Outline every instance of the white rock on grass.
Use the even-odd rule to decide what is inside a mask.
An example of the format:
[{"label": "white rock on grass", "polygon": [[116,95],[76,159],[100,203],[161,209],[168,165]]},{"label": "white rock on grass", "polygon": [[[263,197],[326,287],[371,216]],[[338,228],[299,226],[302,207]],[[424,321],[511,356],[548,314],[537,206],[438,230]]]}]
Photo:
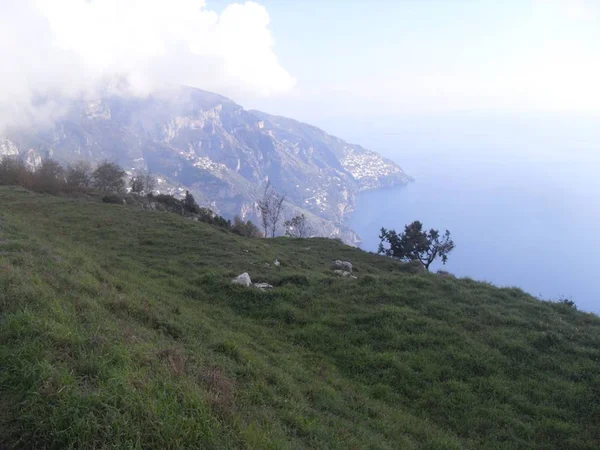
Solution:
[{"label": "white rock on grass", "polygon": [[267,283],[254,283],[254,286],[259,289],[264,291],[268,290],[273,289],[273,286]]},{"label": "white rock on grass", "polygon": [[346,271],[351,273],[353,268],[352,263],[348,261],[337,260],[333,262],[333,268],[337,270],[339,270]]},{"label": "white rock on grass", "polygon": [[247,274],[246,272],[241,274],[232,280],[231,283],[241,285],[247,287],[251,285],[252,284],[251,279],[248,273]]},{"label": "white rock on grass", "polygon": [[339,276],[342,277],[349,277],[353,279],[357,279],[357,277],[352,275],[352,273],[344,270],[334,270],[334,273]]}]

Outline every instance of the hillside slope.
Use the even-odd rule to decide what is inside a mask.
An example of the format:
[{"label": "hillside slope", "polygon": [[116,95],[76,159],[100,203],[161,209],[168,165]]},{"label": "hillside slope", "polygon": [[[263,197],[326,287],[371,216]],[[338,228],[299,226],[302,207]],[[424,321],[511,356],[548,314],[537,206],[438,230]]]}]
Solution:
[{"label": "hillside slope", "polygon": [[286,219],[304,212],[319,236],[338,236],[350,243],[357,243],[357,235],[344,224],[354,208],[356,194],[362,190],[404,185],[411,180],[398,165],[376,153],[343,141],[307,124],[254,111],[248,111],[232,101],[216,94],[188,87],[178,87],[144,98],[105,94],[93,100],[70,101],[55,99],[58,104],[64,103],[65,114],[48,128],[40,127],[8,130],[0,139],[0,155],[18,155],[33,165],[46,156],[65,164],[82,159],[97,162],[107,159],[117,162],[129,171],[150,170],[160,177],[160,192],[183,194],[188,188],[202,204],[229,218],[235,215],[258,222],[257,201],[261,196],[267,178],[278,191],[287,193]]},{"label": "hillside slope", "polygon": [[[501,289],[471,280],[410,273],[409,266],[324,239],[248,239],[172,214],[138,210],[81,199],[58,198],[34,194],[19,188],[0,188],[0,447],[14,448],[233,449],[404,449],[598,449],[600,433],[600,318],[562,305],[538,301],[517,289]],[[270,292],[230,285],[230,279],[246,270],[256,280],[276,285]],[[339,257],[353,262],[357,280],[334,277],[330,262]]]}]

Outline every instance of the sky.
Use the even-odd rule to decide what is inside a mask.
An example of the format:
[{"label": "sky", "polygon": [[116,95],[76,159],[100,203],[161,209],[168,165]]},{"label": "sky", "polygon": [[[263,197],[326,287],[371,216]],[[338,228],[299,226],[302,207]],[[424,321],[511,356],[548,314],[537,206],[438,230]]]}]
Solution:
[{"label": "sky", "polygon": [[133,95],[145,95],[166,84],[185,84],[215,91],[250,107],[303,119],[372,114],[471,112],[536,112],[600,114],[600,0],[268,0],[236,3],[226,0],[0,0],[0,58],[5,62],[0,77],[0,126],[15,120],[49,118],[55,105],[38,101],[47,92],[64,95],[92,94],[99,85],[128,89]]},{"label": "sky", "polygon": [[269,26],[269,14],[264,7],[256,3],[221,5],[217,13],[200,0],[0,0],[0,60],[4,63],[0,75],[0,126],[21,125],[26,121],[51,120],[61,112],[59,103],[47,99],[76,97],[82,95],[92,96],[100,89],[114,89],[128,95],[147,95],[167,85],[191,85],[235,97],[263,98],[291,91],[296,81],[278,61],[273,49],[273,39]]},{"label": "sky", "polygon": [[534,112],[600,114],[600,0],[451,0],[300,1],[283,2],[274,0],[261,2],[270,13],[276,52],[281,63],[296,79],[295,87],[280,96],[248,102],[259,108],[297,115],[304,119],[314,116],[342,116],[346,115],[465,112]]}]

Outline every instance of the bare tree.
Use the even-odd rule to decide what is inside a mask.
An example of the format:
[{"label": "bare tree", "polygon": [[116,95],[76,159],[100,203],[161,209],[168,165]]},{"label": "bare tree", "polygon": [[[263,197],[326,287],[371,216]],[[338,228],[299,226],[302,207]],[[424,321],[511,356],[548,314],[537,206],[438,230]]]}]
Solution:
[{"label": "bare tree", "polygon": [[275,237],[279,224],[281,220],[284,207],[285,195],[277,193],[268,180],[265,188],[262,199],[258,201],[258,206],[261,218],[261,224],[263,228],[265,236]]},{"label": "bare tree", "polygon": [[74,164],[69,166],[66,171],[66,181],[68,188],[75,191],[88,189],[92,183],[92,174],[93,172],[91,163],[87,161],[79,161]]},{"label": "bare tree", "polygon": [[144,182],[145,186],[144,193],[148,194],[153,193],[155,189],[156,189],[158,184],[157,180],[154,175],[150,172],[146,172],[143,174]]},{"label": "bare tree", "polygon": [[286,236],[300,238],[305,238],[313,236],[314,231],[312,227],[308,222],[304,214],[295,217],[283,223],[286,230]]},{"label": "bare tree", "polygon": [[147,172],[142,172],[132,177],[129,184],[132,192],[140,195],[143,194],[148,194],[153,192],[157,184],[156,180],[152,174]]}]

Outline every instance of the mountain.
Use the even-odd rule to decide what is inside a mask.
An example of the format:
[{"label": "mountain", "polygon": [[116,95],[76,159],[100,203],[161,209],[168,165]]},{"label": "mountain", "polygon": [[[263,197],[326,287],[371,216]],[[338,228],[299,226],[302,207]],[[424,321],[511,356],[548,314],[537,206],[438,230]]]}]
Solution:
[{"label": "mountain", "polygon": [[[600,439],[600,318],[564,304],[539,301],[522,291],[433,273],[413,273],[412,266],[327,239],[250,239],[175,214],[141,210],[87,199],[41,195],[19,188],[0,188],[0,449],[319,449],[492,449],[597,450]],[[246,271],[253,281],[272,284],[271,291],[232,285],[231,279]],[[336,276],[331,267],[335,258],[352,262],[354,278]]]},{"label": "mountain", "polygon": [[287,194],[286,218],[304,212],[320,235],[341,237],[349,243],[357,243],[357,236],[343,224],[354,207],[356,194],[363,190],[397,186],[407,183],[410,179],[397,164],[375,153],[332,136],[315,127],[289,119],[255,111],[248,111],[225,97],[197,89],[182,87],[144,98],[107,95],[92,101],[80,100],[64,106],[68,112],[49,129],[10,129],[0,142],[0,153],[21,155],[34,165],[44,157],[51,157],[63,163],[84,159],[97,162],[105,159],[114,160],[131,172],[148,169],[160,177],[160,190],[179,194],[189,189],[200,203],[229,218],[236,214],[257,221],[256,201],[260,197],[267,179],[279,191]]}]

